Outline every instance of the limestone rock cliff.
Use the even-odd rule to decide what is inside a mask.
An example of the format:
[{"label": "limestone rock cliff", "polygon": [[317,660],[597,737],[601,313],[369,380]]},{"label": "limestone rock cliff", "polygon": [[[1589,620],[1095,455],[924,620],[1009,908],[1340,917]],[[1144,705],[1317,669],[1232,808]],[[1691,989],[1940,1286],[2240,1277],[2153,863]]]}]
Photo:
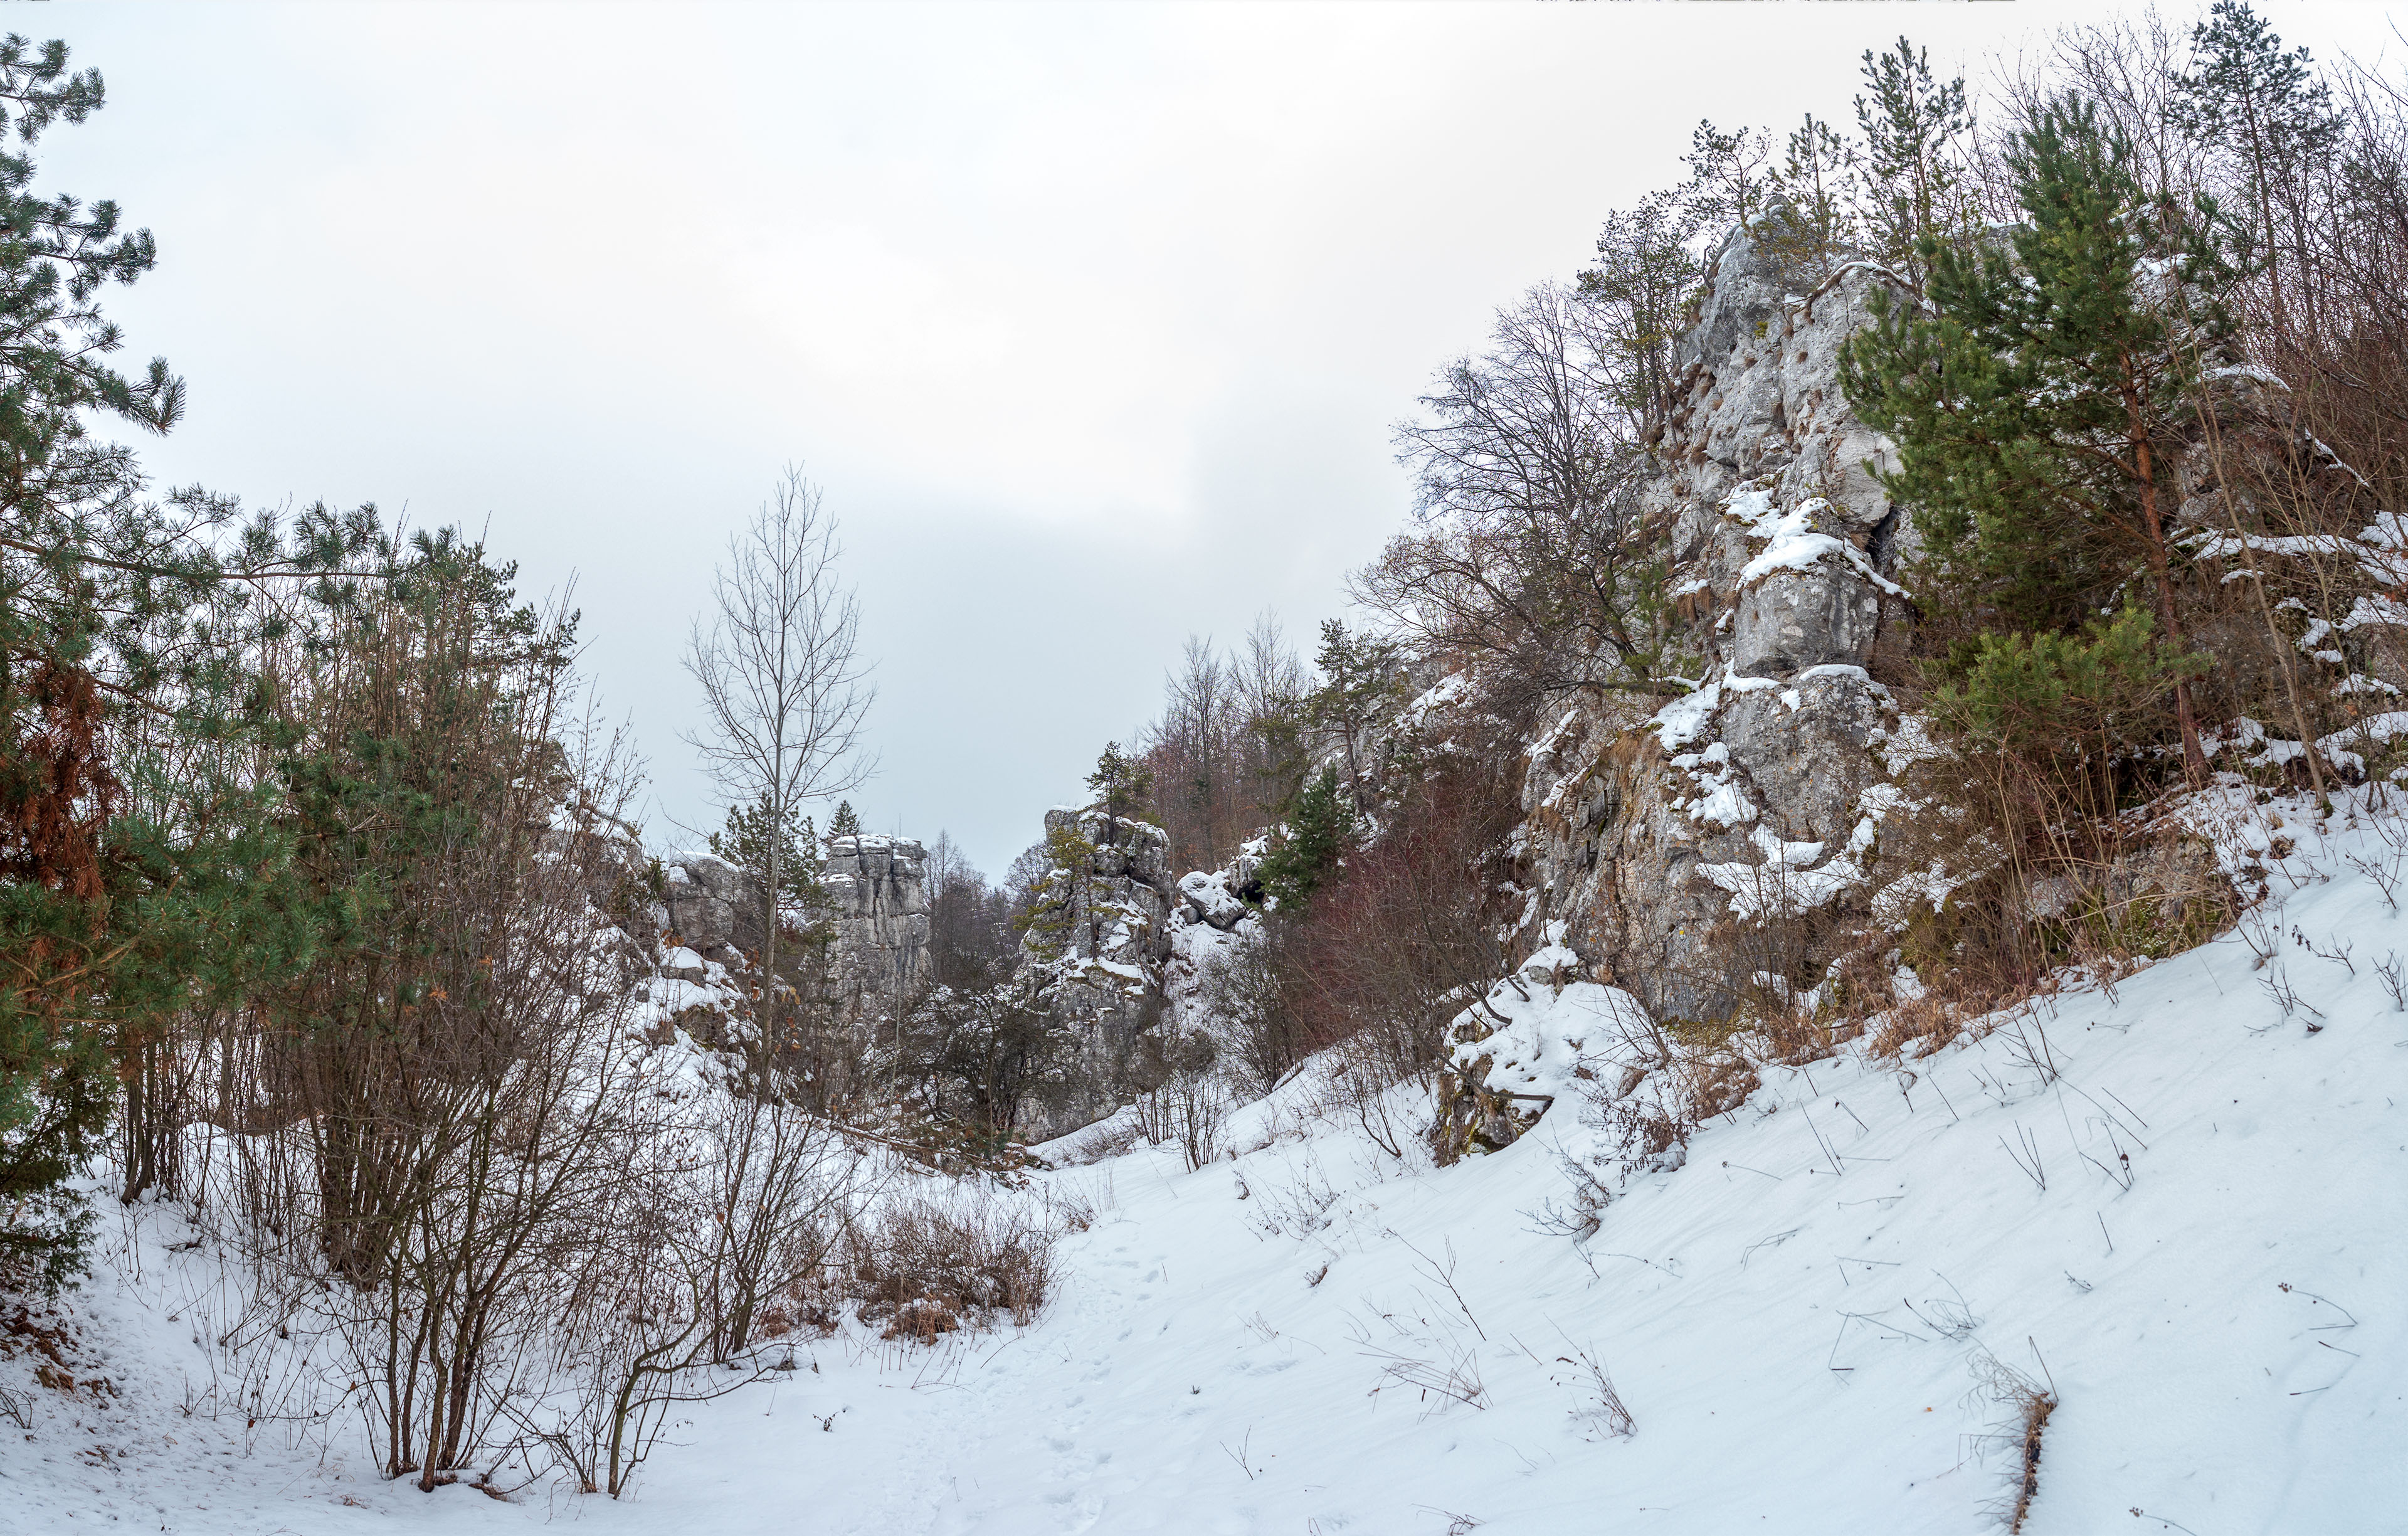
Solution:
[{"label": "limestone rock cliff", "polygon": [[830,971],[851,1014],[887,1011],[910,998],[927,983],[930,967],[924,844],[913,840],[876,835],[828,837],[821,881],[829,899],[835,933]]},{"label": "limestone rock cliff", "polygon": [[[840,1023],[858,1026],[886,1016],[925,986],[930,968],[924,844],[909,839],[867,835],[827,838],[820,877],[830,905],[824,916],[834,930],[822,973],[802,979],[781,962],[781,972],[834,998]],[[727,860],[704,853],[680,852],[663,857],[665,895],[656,913],[663,939],[684,953],[672,962],[688,969],[711,962],[739,972],[762,948],[759,883]]]},{"label": "limestone rock cliff", "polygon": [[1873,294],[1902,286],[1880,266],[1852,264],[1801,293],[1790,292],[1779,265],[1743,231],[1734,231],[1713,257],[1697,323],[1680,342],[1684,395],[1655,447],[1656,467],[1641,493],[1650,515],[1670,530],[1675,651],[1688,658],[1697,689],[1652,716],[1619,700],[1584,700],[1570,707],[1533,746],[1524,790],[1526,883],[1537,891],[1525,927],[1554,924],[1599,977],[1631,989],[1659,1016],[1709,1016],[1727,1009],[1727,966],[1704,941],[1717,926],[1814,911],[1834,918],[1863,905],[1876,884],[1880,821],[1896,800],[1892,770],[1912,756],[1915,734],[1881,680],[1886,660],[1901,653],[1909,606],[1894,574],[1915,545],[1912,522],[1888,501],[1874,472],[1889,445],[1851,413],[1837,380],[1842,344],[1868,321]]},{"label": "limestone rock cliff", "polygon": [[1059,808],[1046,812],[1047,844],[1061,861],[1045,879],[1025,931],[1019,980],[1042,998],[1044,1007],[1068,1033],[1071,1055],[1061,1096],[1036,1115],[1032,1140],[1063,1134],[1118,1108],[1151,1043],[1162,1012],[1161,966],[1170,954],[1170,914],[1180,899],[1168,868],[1168,836],[1156,825],[1094,809]]}]

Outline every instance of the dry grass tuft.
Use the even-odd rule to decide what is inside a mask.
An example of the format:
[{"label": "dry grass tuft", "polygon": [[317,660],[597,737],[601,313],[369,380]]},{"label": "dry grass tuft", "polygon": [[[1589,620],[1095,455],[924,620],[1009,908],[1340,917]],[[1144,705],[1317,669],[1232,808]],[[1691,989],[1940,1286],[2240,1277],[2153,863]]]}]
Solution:
[{"label": "dry grass tuft", "polygon": [[841,1315],[825,1286],[815,1280],[797,1284],[783,1293],[764,1309],[755,1324],[755,1332],[764,1339],[782,1339],[798,1330],[807,1330],[815,1337],[827,1338],[838,1332]]},{"label": "dry grass tuft", "polygon": [[859,1303],[858,1315],[865,1324],[883,1325],[882,1337],[929,1342],[941,1333],[991,1326],[1004,1314],[1020,1327],[1034,1322],[1054,1285],[1053,1248],[1058,1235],[1026,1204],[982,1195],[948,1200],[924,1197],[898,1201],[850,1235],[838,1258],[839,1284]]},{"label": "dry grass tuft", "polygon": [[1982,1392],[2009,1408],[2012,1417],[1982,1440],[1990,1445],[2014,1449],[2017,1458],[2009,1471],[2007,1493],[1997,1508],[2001,1521],[2011,1533],[2022,1531],[2038,1489],[2043,1432],[2059,1400],[2053,1387],[1982,1351],[1971,1365]]},{"label": "dry grass tuft", "polygon": [[1627,1438],[1635,1434],[1635,1421],[1603,1365],[1588,1348],[1571,1344],[1567,1337],[1570,1354],[1556,1357],[1555,1364],[1565,1369],[1567,1376],[1558,1376],[1581,1397],[1581,1405],[1572,1411],[1572,1419],[1582,1426],[1585,1436],[1594,1439]]}]

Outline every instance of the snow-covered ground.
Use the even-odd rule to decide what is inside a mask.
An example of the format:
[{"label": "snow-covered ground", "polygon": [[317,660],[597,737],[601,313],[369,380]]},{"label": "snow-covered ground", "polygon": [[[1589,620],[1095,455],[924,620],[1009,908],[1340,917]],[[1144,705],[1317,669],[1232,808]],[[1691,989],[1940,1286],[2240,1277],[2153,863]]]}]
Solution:
[{"label": "snow-covered ground", "polygon": [[[1231,1117],[1236,1156],[1191,1173],[1166,1149],[1042,1176],[1058,1199],[1093,1202],[1093,1225],[1063,1239],[1061,1289],[1038,1325],[921,1350],[845,1335],[804,1350],[796,1373],[697,1409],[623,1503],[531,1487],[505,1503],[459,1486],[423,1497],[201,1397],[212,1358],[165,1309],[205,1256],[166,1251],[179,1227],[162,1212],[71,1302],[90,1358],[118,1396],[34,1386],[32,1355],[0,1362],[0,1382],[34,1401],[30,1434],[0,1420],[0,1529],[343,1532],[420,1526],[485,1530],[566,1520],[601,1531],[1108,1533],[1941,1532],[1991,1530],[2020,1462],[2020,1428],[1992,1385],[2003,1368],[2055,1392],[2028,1532],[2347,1533],[2408,1531],[2408,1027],[2383,969],[2408,955],[2408,926],[2381,890],[2401,864],[2376,838],[2303,836],[2252,932],[2279,944],[2279,974],[2237,933],[1901,1069],[1848,1057],[1771,1073],[1750,1103],[1698,1133],[1679,1170],[1633,1177],[1584,1241],[1536,1217],[1570,1189],[1555,1143],[1587,1134],[1560,1101],[1532,1137],[1445,1170],[1387,1156],[1354,1124],[1315,1118],[1302,1084]],[[1609,1373],[1633,1428],[1617,1435],[1590,1365]],[[2263,982],[2273,974],[2300,999],[2287,1016]]]}]

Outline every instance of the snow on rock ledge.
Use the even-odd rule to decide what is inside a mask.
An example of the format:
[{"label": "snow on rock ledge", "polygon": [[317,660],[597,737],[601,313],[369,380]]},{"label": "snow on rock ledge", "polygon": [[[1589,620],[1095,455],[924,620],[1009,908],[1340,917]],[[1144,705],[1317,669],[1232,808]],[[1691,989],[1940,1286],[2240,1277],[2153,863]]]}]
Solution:
[{"label": "snow on rock ledge", "polygon": [[1192,919],[1224,931],[1234,929],[1249,913],[1249,909],[1229,890],[1227,874],[1223,871],[1192,871],[1180,878],[1177,889],[1185,901]]},{"label": "snow on rock ledge", "polygon": [[1623,989],[1580,979],[1583,967],[1578,955],[1559,943],[1550,943],[1526,960],[1513,978],[1497,983],[1482,1002],[1465,1010],[1450,1025],[1451,1055],[1439,1089],[1440,1116],[1433,1132],[1436,1155],[1442,1164],[1468,1155],[1499,1151],[1523,1136],[1560,1101],[1575,1100],[1594,1081],[1601,1064],[1611,1068],[1635,1040],[1652,1038],[1653,1026],[1641,1003]]}]

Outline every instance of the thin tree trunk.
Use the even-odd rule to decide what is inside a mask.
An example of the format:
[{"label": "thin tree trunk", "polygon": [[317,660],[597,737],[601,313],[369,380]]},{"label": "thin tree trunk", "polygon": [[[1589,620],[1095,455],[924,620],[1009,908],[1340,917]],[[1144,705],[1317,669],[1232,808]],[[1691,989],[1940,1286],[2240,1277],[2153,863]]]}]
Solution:
[{"label": "thin tree trunk", "polygon": [[[2155,579],[2167,641],[2186,655],[2187,649],[2178,610],[2154,477],[2156,467],[2128,361],[2125,366],[2124,397],[2147,540],[2147,557]],[[2204,787],[2208,775],[2187,679],[2177,679],[2173,691],[2186,778],[2193,788]]]},{"label": "thin tree trunk", "polygon": [[2320,804],[2329,799],[2317,748],[2310,732],[2290,656],[2293,648],[2280,631],[2256,549],[2242,527],[2229,481],[2220,431],[2212,412],[2202,405],[2200,415],[2217,479],[2219,495],[2233,538],[2246,558],[2260,613],[2270,643],[2279,666],[2295,729],[2302,745],[2312,787]]}]

